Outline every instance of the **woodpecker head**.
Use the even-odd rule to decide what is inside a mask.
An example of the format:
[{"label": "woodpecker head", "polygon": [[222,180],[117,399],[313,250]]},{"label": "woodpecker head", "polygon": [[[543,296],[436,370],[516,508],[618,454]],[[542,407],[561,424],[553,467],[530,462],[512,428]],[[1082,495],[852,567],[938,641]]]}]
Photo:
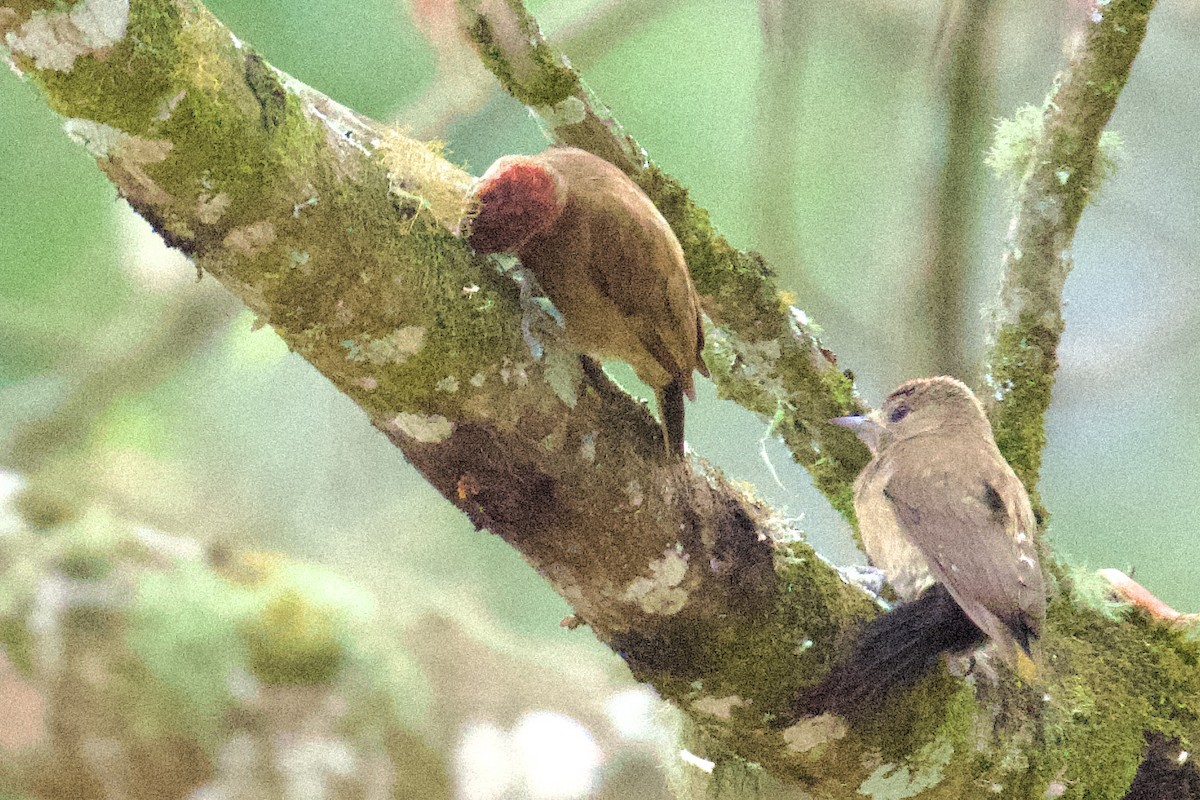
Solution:
[{"label": "woodpecker head", "polygon": [[870,414],[833,418],[830,423],[851,429],[874,454],[889,443],[925,433],[967,428],[991,435],[990,428],[980,402],[966,385],[951,377],[942,376],[908,381],[889,394],[880,408]]},{"label": "woodpecker head", "polygon": [[558,218],[566,201],[563,181],[557,173],[537,161],[536,157],[510,156],[497,160],[478,181],[472,193],[478,208],[476,215],[468,222],[467,239],[475,251],[482,254],[516,252],[532,237],[550,228]]}]

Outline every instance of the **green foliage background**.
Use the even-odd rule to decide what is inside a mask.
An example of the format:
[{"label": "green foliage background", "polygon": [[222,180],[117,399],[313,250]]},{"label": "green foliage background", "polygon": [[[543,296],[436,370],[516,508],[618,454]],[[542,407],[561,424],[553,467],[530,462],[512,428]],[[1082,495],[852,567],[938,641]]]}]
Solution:
[{"label": "green foliage background", "polygon": [[[928,250],[932,193],[944,144],[935,37],[940,3],[804,3],[804,38],[793,84],[801,118],[795,129],[770,131],[777,98],[760,89],[763,49],[755,3],[724,0],[676,0],[649,22],[567,55],[656,161],[689,187],[734,244],[764,252],[785,287],[815,287],[798,298],[871,402],[929,363],[916,321],[918,277]],[[110,501],[148,524],[253,548],[279,549],[334,566],[378,591],[386,606],[437,606],[453,614],[456,597],[476,596],[506,627],[547,641],[591,639],[557,625],[569,609],[513,551],[486,533],[475,532],[328,383],[243,312],[210,344],[150,388],[126,394],[102,413],[77,454],[91,465]],[[1092,565],[1124,568],[1181,611],[1199,611],[1200,416],[1194,411],[1200,383],[1196,214],[1200,185],[1194,130],[1200,116],[1200,5],[1162,3],[1113,124],[1126,141],[1126,160],[1084,217],[1076,242],[1063,349],[1042,482],[1057,551]],[[60,402],[73,370],[145,327],[187,293],[209,289],[188,266],[177,266],[169,289],[149,289],[132,265],[130,211],[27,83],[4,70],[0,85],[0,441]],[[210,8],[275,65],[367,115],[399,120],[434,78],[435,55],[400,5],[379,0],[217,0]],[[692,448],[802,519],[815,545],[837,562],[856,558],[847,530],[774,441],[764,448],[782,483],[777,485],[758,449],[766,425],[718,398],[706,383],[688,417]],[[995,34],[997,115],[1042,102],[1081,3],[1003,4]],[[496,92],[443,133],[453,157],[477,174],[503,152],[537,152],[545,142],[526,110]],[[988,183],[974,265],[975,308],[991,302],[1007,218],[1003,185]],[[598,1],[536,2],[549,33]],[[796,140],[795,164],[778,164],[764,143],[771,133]],[[797,210],[786,231],[762,224],[766,209],[785,201]],[[763,193],[764,178],[781,169],[790,199]],[[595,644],[593,657],[620,671],[617,657]],[[629,369],[613,364],[613,374],[630,380]]]}]

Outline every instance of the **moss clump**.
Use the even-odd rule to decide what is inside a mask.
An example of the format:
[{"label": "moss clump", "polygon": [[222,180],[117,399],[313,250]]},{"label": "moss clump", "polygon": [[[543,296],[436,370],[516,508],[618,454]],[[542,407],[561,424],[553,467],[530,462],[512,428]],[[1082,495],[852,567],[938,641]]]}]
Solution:
[{"label": "moss clump", "polygon": [[242,617],[238,627],[248,652],[250,672],[265,683],[275,685],[315,685],[333,683],[348,662],[361,662],[362,654],[355,649],[355,637],[363,635],[363,622],[374,615],[374,602],[359,589],[324,570],[291,563],[268,556],[245,561],[240,581],[247,582],[253,593],[248,613]]},{"label": "moss clump", "polygon": [[887,707],[857,728],[856,732],[871,749],[880,753],[885,761],[899,760],[909,753],[915,753],[931,742],[938,741],[948,744],[955,750],[966,749],[978,710],[974,693],[964,681],[953,677],[940,667],[907,691],[890,700]]},{"label": "moss clump", "polygon": [[536,107],[554,106],[581,91],[578,77],[544,41],[535,22],[519,1],[508,3],[510,11],[518,21],[525,40],[534,43],[530,49],[522,49],[521,55],[532,60],[533,69],[518,80],[514,74],[504,42],[499,40],[489,19],[476,11],[473,19],[467,27],[467,33],[484,63],[513,97],[525,105]]},{"label": "moss clump", "polygon": [[[878,612],[867,594],[846,584],[837,572],[805,544],[798,542],[778,547],[776,574],[780,590],[771,624],[722,629],[729,632],[727,640],[713,639],[711,655],[718,677],[704,686],[706,694],[713,696],[736,693],[753,700],[753,708],[757,719],[765,712],[785,708],[802,688],[814,682],[825,670],[844,631]],[[753,687],[757,694],[747,697],[748,687]]]},{"label": "moss clump", "polygon": [[335,624],[328,611],[314,604],[297,591],[288,589],[271,600],[254,619],[244,625],[243,634],[249,651],[251,672],[265,683],[273,685],[312,685],[329,683],[336,677],[345,659]]},{"label": "moss clump", "polygon": [[756,797],[761,795],[764,780],[770,779],[761,765],[732,754],[726,754],[714,759],[715,765],[711,776],[709,792],[711,797]]},{"label": "moss clump", "polygon": [[843,470],[839,469],[833,474],[823,470],[819,473],[814,471],[814,479],[820,478],[818,485],[829,500],[831,504],[851,525],[857,532],[857,519],[854,507],[854,495],[853,482],[846,480]]},{"label": "moss clump", "polygon": [[[201,238],[220,238],[235,227],[278,215],[280,207],[289,209],[303,198],[295,196],[294,181],[302,174],[320,140],[317,131],[307,124],[295,97],[283,91],[270,67],[253,53],[242,58],[216,21],[203,15],[179,36],[184,72],[178,76],[185,89],[166,119],[157,123],[150,135],[172,142],[166,159],[146,166],[145,172],[174,198],[179,217],[187,220]],[[199,200],[219,196],[225,201],[221,213],[208,221],[193,212]]]},{"label": "moss clump", "polygon": [[997,333],[990,366],[989,382],[995,389],[1000,400],[992,409],[991,420],[997,445],[1029,492],[1036,512],[1044,519],[1045,511],[1036,490],[1045,440],[1044,416],[1050,404],[1057,362],[1056,351],[1062,330],[1061,320],[1052,328],[1038,322],[1029,314],[1023,314],[1017,324],[1004,324]]},{"label": "moss clump", "polygon": [[1144,733],[1152,731],[1180,740],[1182,748],[1190,750],[1200,732],[1200,645],[1176,627],[1151,619],[1144,611],[1130,606],[1116,623],[1110,617],[1111,609],[1083,607],[1066,595],[1053,598],[1048,613],[1047,655],[1053,660],[1056,682],[1046,688],[1044,742],[1051,776],[1064,768],[1070,769],[1061,780],[1075,787],[1076,796],[1119,799],[1132,779],[1144,752]]},{"label": "moss clump", "polygon": [[[31,16],[35,11],[43,11],[54,10],[57,5],[57,0],[6,0],[5,6],[16,12],[19,20],[24,20]],[[0,33],[4,30],[0,28]]]}]

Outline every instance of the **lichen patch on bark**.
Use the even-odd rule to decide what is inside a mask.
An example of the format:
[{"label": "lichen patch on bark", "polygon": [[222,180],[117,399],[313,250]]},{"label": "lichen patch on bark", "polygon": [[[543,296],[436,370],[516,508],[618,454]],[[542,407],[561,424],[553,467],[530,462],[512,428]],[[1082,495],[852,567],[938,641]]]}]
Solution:
[{"label": "lichen patch on bark", "polygon": [[394,430],[419,442],[428,443],[435,443],[443,441],[449,437],[453,431],[453,423],[445,417],[437,414],[429,415],[423,415],[401,412],[392,417],[388,424]]},{"label": "lichen patch on bark", "polygon": [[678,548],[664,552],[663,556],[650,563],[649,567],[652,577],[639,576],[629,583],[626,589],[624,599],[637,603],[644,612],[651,614],[671,615],[681,611],[688,599],[688,592],[680,585],[686,577],[688,564],[687,554]]},{"label": "lichen patch on bark", "polygon": [[840,717],[829,714],[823,714],[815,717],[806,718],[784,730],[783,737],[789,749],[799,753],[807,752],[818,746],[844,737],[848,731],[847,723]]},{"label": "lichen patch on bark", "polygon": [[[364,362],[378,365],[387,364],[401,364],[420,350],[425,341],[426,331],[425,327],[409,325],[396,329],[385,335],[376,338],[360,337],[354,340],[348,340],[342,343],[351,361]],[[442,384],[438,384],[438,391],[456,391],[459,384],[455,381],[451,390]]]},{"label": "lichen patch on bark", "polygon": [[99,52],[120,42],[125,37],[129,15],[129,0],[84,0],[69,11],[38,11],[16,30],[7,32],[5,40],[10,49],[33,58],[35,67],[65,72],[72,69],[78,57]]}]

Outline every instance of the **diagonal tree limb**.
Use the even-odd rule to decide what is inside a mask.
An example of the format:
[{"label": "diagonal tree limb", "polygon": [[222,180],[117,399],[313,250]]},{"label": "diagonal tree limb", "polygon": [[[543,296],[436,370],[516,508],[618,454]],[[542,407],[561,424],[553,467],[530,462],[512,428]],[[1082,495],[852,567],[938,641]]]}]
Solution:
[{"label": "diagonal tree limb", "polygon": [[1042,109],[1039,126],[1018,166],[1021,177],[1003,259],[1003,279],[985,377],[990,396],[990,415],[1000,448],[1030,492],[1040,513],[1044,513],[1036,489],[1045,440],[1044,416],[1051,399],[1059,340],[1063,330],[1062,290],[1072,265],[1071,248],[1077,224],[1100,178],[1100,140],[1144,38],[1154,0],[1117,0],[1095,3],[1067,68],[1058,75]]},{"label": "diagonal tree limb", "polygon": [[[450,235],[469,178],[428,149],[341,107],[272,69],[198,5],[159,0],[36,11],[14,0],[0,4],[0,23],[16,63],[30,74],[122,193],[169,240],[240,296],[293,347],[357,403],[439,490],[475,521],[507,539],[572,603],[579,615],[645,679],[691,714],[710,756],[730,769],[752,761],[779,778],[832,798],[885,793],[891,785],[936,797],[991,797],[999,784],[1013,797],[1040,797],[1059,778],[1113,798],[1129,783],[1141,754],[1144,730],[1185,738],[1200,735],[1200,677],[1196,644],[1135,614],[1120,623],[1063,596],[1052,605],[1047,641],[1051,667],[1042,687],[1022,687],[982,669],[971,688],[941,673],[920,684],[872,725],[852,731],[829,716],[805,721],[782,733],[768,729],[770,714],[820,675],[847,628],[874,610],[865,594],[845,584],[762,505],[707,468],[663,460],[653,420],[646,411],[607,383],[581,384],[575,359],[557,346],[554,324],[522,307],[515,286]],[[520,333],[523,315],[547,351],[535,361]],[[1080,712],[1088,701],[1106,704],[1106,714]]]},{"label": "diagonal tree limb", "polygon": [[[457,0],[408,0],[407,7],[413,22],[433,47],[436,55],[435,76],[426,91],[412,103],[399,110],[397,114],[418,138],[440,138],[456,119],[478,112],[488,100],[501,91],[494,77],[480,61],[454,21],[457,14]],[[550,24],[557,39],[569,43],[569,50],[584,62],[593,61],[612,48],[615,42],[677,10],[683,0],[603,0],[584,5],[585,12],[569,4],[561,5],[562,15]]]}]

